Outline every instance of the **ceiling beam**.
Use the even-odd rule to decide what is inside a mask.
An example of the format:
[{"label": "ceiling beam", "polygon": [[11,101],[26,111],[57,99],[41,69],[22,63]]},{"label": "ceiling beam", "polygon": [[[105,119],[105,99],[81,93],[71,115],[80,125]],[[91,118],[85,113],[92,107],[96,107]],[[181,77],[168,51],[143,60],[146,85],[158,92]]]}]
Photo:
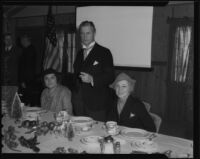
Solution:
[{"label": "ceiling beam", "polygon": [[18,6],[12,5],[14,6],[4,6],[3,9],[3,15],[5,18],[9,18],[16,14],[25,8],[27,6]]}]

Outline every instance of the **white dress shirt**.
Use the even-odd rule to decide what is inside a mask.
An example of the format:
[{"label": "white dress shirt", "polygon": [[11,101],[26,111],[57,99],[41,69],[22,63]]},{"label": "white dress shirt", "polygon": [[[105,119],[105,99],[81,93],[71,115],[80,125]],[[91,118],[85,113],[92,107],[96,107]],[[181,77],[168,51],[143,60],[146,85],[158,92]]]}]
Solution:
[{"label": "white dress shirt", "polygon": [[88,45],[90,46],[84,46],[86,45],[82,44],[82,48],[84,49],[84,54],[86,53],[86,55],[84,55],[84,56],[84,60],[88,55],[92,49],[95,44],[95,41],[93,41],[93,42]]}]

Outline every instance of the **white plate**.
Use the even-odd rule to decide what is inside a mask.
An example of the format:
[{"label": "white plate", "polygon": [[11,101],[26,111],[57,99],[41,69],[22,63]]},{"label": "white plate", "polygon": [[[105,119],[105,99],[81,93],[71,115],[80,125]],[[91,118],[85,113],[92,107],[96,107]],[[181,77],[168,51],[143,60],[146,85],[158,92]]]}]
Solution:
[{"label": "white plate", "polygon": [[93,119],[89,117],[80,116],[78,117],[71,117],[71,120],[74,125],[77,126],[86,127],[84,126],[89,125],[93,123]]},{"label": "white plate", "polygon": [[101,136],[88,136],[81,139],[81,141],[82,143],[87,144],[94,144],[95,142],[95,144],[99,143],[99,139],[103,139],[102,138]]},{"label": "white plate", "polygon": [[131,146],[135,149],[133,150],[141,151],[149,153],[152,153],[157,152],[157,144],[155,142],[147,140],[137,140],[133,142],[131,142]]},{"label": "white plate", "polygon": [[34,112],[41,111],[43,109],[39,107],[25,107],[25,110],[28,112]]},{"label": "white plate", "polygon": [[93,121],[92,118],[88,117],[80,116],[76,117],[71,117],[71,121],[75,123],[84,123]]},{"label": "white plate", "polygon": [[150,133],[142,129],[132,128],[126,128],[128,129],[123,129],[121,132],[121,134],[122,136],[135,139],[135,138],[139,138],[139,139],[148,137],[150,134]]},{"label": "white plate", "polygon": [[39,107],[26,107],[25,110],[26,113],[41,113],[39,114],[45,113],[48,111],[46,110],[45,110]]}]

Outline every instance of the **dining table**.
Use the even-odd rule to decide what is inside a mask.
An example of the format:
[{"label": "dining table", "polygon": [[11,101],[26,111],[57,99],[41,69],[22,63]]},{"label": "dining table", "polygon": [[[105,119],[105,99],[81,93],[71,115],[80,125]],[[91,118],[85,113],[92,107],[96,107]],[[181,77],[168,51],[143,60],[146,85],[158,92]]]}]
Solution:
[{"label": "dining table", "polygon": [[[49,154],[50,153],[54,153],[57,148],[61,148],[67,150],[71,149],[76,151],[76,153],[83,153],[81,152],[92,154],[102,154],[101,147],[97,145],[89,144],[82,142],[84,138],[98,136],[103,137],[112,136],[115,140],[120,142],[120,154],[132,154],[143,153],[150,154],[152,153],[167,154],[169,158],[193,158],[193,141],[186,139],[167,135],[159,133],[145,131],[148,135],[143,138],[136,138],[127,136],[120,132],[126,132],[125,130],[133,131],[138,129],[130,128],[123,126],[118,125],[119,131],[116,135],[109,135],[109,134],[105,127],[105,122],[94,121],[94,119],[90,130],[84,131],[77,131],[73,128],[74,135],[69,141],[69,138],[62,134],[58,134],[50,132],[44,135],[38,135],[37,139],[39,151],[35,152],[33,149],[20,145],[19,138],[23,136],[26,140],[35,137],[35,132],[27,133],[28,129],[20,126],[23,120],[16,122],[16,120],[5,115],[2,119],[2,134],[4,134],[8,128],[10,126],[14,127],[15,131],[14,133],[17,137],[16,142],[18,143],[16,148],[17,150],[10,149],[6,144],[4,140],[2,140],[2,153],[45,153]],[[152,152],[147,151],[139,149],[133,145],[140,141],[148,141],[155,144],[157,149]],[[55,121],[55,113],[48,111],[40,113],[39,123],[46,121],[51,122]],[[69,153],[68,150],[64,152]]]}]

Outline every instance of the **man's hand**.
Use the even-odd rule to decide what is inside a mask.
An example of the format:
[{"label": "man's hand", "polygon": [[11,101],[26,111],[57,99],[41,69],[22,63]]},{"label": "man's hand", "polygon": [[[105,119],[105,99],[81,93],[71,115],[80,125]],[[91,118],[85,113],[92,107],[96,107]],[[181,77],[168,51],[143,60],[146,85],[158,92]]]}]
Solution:
[{"label": "man's hand", "polygon": [[83,72],[81,72],[79,76],[81,78],[82,82],[89,83],[91,83],[93,87],[93,78],[90,74]]}]

